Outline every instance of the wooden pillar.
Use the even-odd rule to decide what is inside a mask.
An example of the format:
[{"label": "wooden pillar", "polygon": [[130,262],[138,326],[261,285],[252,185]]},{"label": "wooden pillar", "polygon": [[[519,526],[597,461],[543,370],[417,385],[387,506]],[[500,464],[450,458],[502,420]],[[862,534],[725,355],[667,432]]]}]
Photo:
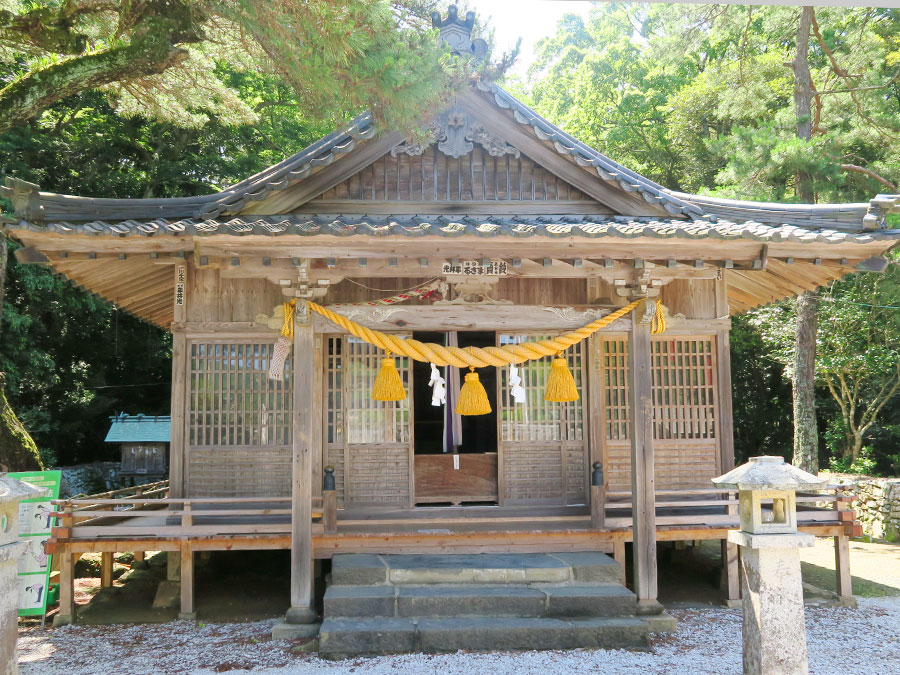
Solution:
[{"label": "wooden pillar", "polygon": [[74,598],[74,557],[72,553],[64,549],[58,553],[59,559],[60,583],[59,592],[59,610],[53,621],[54,627],[75,623],[76,613]]},{"label": "wooden pillar", "polygon": [[726,604],[730,607],[737,607],[741,606],[740,580],[739,555],[739,548],[736,544],[728,542],[727,540],[722,540],[722,555],[725,574],[726,578],[727,594]]},{"label": "wooden pillar", "polygon": [[316,404],[320,399],[314,393],[314,338],[313,327],[308,314],[304,316],[298,307],[294,338],[293,404],[292,503],[291,536],[291,605],[286,614],[285,620],[289,623],[307,624],[315,621],[316,614],[313,604],[312,503],[312,453],[313,415],[322,413]]},{"label": "wooden pillar", "polygon": [[653,449],[651,346],[649,323],[640,323],[641,313],[633,311],[631,338],[628,352],[629,370],[631,377],[629,392],[631,439],[634,589],[638,599],[638,612],[646,614],[660,613],[663,609],[657,600],[657,558],[655,504],[654,447]]},{"label": "wooden pillar", "polygon": [[180,612],[177,618],[191,620],[196,619],[194,591],[194,565],[193,552],[188,544],[184,544],[181,549],[180,562]]},{"label": "wooden pillar", "polygon": [[[169,471],[169,497],[182,499],[185,495],[184,467],[185,463],[185,435],[186,413],[187,340],[182,328],[173,329],[171,397],[171,419]],[[174,320],[176,324],[186,320],[187,286],[188,265],[186,260],[175,265],[175,275]]]},{"label": "wooden pillar", "polygon": [[101,588],[111,588],[113,580],[113,573],[114,557],[112,552],[101,552]]},{"label": "wooden pillar", "polygon": [[718,404],[717,416],[718,420],[718,443],[720,456],[719,460],[720,464],[718,470],[721,475],[733,469],[735,465],[731,367],[730,362],[730,338],[728,330],[717,330],[716,335],[716,384]]},{"label": "wooden pillar", "polygon": [[133,554],[133,562],[136,563],[144,562],[145,558],[145,551],[134,551]]}]

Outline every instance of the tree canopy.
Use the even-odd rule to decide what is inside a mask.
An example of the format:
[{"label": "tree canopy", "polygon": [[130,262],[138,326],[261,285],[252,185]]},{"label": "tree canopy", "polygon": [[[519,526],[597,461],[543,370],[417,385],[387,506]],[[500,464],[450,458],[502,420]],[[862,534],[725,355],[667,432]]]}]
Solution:
[{"label": "tree canopy", "polygon": [[[866,201],[879,192],[896,192],[900,176],[900,11],[891,9],[816,8],[811,17],[809,53],[812,115],[803,121],[795,111],[793,66],[800,8],[780,7],[603,4],[594,8],[587,20],[571,14],[560,21],[556,34],[540,42],[522,92],[542,112],[581,139],[670,188],[737,198],[778,201]],[[823,294],[816,369],[820,386],[818,407],[826,412],[822,447],[846,469],[863,454],[874,458],[864,468],[896,471],[900,463],[890,444],[898,441],[897,342],[900,331],[900,291],[895,264],[883,276],[863,275],[833,285]],[[735,390],[743,393],[735,402],[736,445],[739,455],[791,452],[790,358],[794,351],[795,304],[781,303],[735,320],[732,338],[732,361]],[[809,125],[810,140],[798,138],[797,123]],[[809,195],[798,189],[798,175],[807,177]]]},{"label": "tree canopy", "polygon": [[322,119],[370,108],[377,120],[402,129],[421,114],[422,109],[446,96],[460,67],[440,48],[427,22],[431,2],[392,0],[236,0],[228,3],[209,0],[4,0],[0,8],[0,59],[7,83],[0,91],[0,132],[22,125],[56,103],[97,88],[106,92],[119,115],[153,117],[187,126],[203,125],[213,114],[220,123],[255,124],[261,102],[243,96],[220,75],[223,64],[231,70],[275,74],[293,93],[289,101],[311,116]]}]

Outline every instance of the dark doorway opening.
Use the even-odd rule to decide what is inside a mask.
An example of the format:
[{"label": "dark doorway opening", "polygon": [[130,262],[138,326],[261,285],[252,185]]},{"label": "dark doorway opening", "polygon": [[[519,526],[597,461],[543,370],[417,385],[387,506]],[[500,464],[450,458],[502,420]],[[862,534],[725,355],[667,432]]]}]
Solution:
[{"label": "dark doorway opening", "polygon": [[[432,388],[428,385],[431,375],[430,364],[413,361],[413,372],[414,450],[416,454],[432,454],[445,452],[445,406],[432,406]],[[491,414],[475,416],[461,416],[462,442],[455,438],[454,444],[458,453],[481,453],[497,451],[497,369],[491,367],[476,370],[485,389],[492,409]],[[482,348],[496,345],[496,334],[491,332],[460,331],[458,335],[458,346],[463,348],[471,346]],[[447,332],[415,332],[413,336],[416,340],[447,345]],[[459,374],[461,388],[467,369],[460,369]],[[451,446],[447,452],[454,451]],[[444,375],[447,370],[441,369]]]}]

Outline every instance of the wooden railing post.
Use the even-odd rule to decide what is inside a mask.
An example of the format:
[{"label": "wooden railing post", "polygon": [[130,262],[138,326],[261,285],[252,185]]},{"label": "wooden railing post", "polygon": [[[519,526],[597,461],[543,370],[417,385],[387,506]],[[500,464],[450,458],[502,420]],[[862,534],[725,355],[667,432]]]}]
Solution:
[{"label": "wooden railing post", "polygon": [[[59,610],[53,621],[53,627],[76,623],[76,611],[74,599],[74,566],[75,560],[73,554],[66,549],[66,544],[57,545],[57,554],[59,558],[60,581],[59,600]],[[66,539],[70,537],[73,524],[73,506],[67,502],[63,507],[63,514],[59,519],[59,527],[54,530],[54,535],[59,539]]]},{"label": "wooden railing post", "polygon": [[325,534],[332,534],[337,532],[337,508],[334,470],[332,466],[326,466],[324,470],[323,485],[323,525]]},{"label": "wooden railing post", "polygon": [[592,525],[594,529],[600,529],[604,528],[605,522],[605,491],[603,470],[601,462],[594,462],[591,477],[591,515]]},{"label": "wooden railing post", "polygon": [[114,556],[113,552],[105,551],[101,553],[101,588],[111,588],[113,583],[113,576]]},{"label": "wooden railing post", "polygon": [[[835,510],[839,512],[838,516],[840,524],[845,528],[840,535],[834,537],[836,579],[837,583],[837,592],[841,599],[842,604],[855,605],[852,589],[852,579],[849,560],[849,537],[847,533],[848,524],[846,517],[846,512],[852,513],[850,506],[853,497],[846,494],[844,488],[837,488],[835,492]],[[849,527],[852,527],[853,517],[852,514],[849,519]]]}]

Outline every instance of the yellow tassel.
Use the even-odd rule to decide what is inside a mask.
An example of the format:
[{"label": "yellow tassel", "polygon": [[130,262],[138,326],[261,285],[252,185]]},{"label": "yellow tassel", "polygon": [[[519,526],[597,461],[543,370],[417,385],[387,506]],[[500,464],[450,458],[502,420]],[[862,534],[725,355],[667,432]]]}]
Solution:
[{"label": "yellow tassel", "polygon": [[492,411],[486,391],[479,378],[478,374],[474,372],[474,368],[470,368],[470,372],[465,375],[465,381],[460,390],[458,402],[456,408],[456,413],[460,415],[482,415],[491,413]]},{"label": "yellow tassel", "polygon": [[559,353],[553,361],[550,373],[548,377],[545,391],[544,400],[551,402],[566,402],[575,401],[579,399],[576,383],[573,376],[567,366],[566,359]]},{"label": "yellow tassel", "polygon": [[382,361],[380,369],[374,383],[371,398],[380,401],[398,401],[407,398],[407,393],[403,385],[401,377],[396,367],[394,360],[389,351],[386,357]]}]

